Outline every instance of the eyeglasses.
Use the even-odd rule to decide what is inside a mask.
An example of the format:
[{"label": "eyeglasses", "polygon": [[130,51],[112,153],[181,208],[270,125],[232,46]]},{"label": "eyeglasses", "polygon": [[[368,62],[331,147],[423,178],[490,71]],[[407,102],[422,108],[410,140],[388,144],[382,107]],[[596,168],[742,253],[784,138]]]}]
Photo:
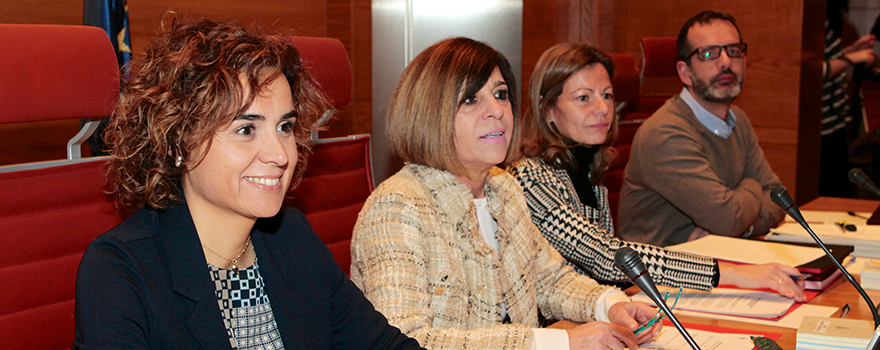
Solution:
[{"label": "eyeglasses", "polygon": [[[663,319],[666,315],[660,307],[657,312],[653,318],[648,321],[645,325],[638,328],[634,333],[636,335],[645,330],[650,328],[657,322]],[[678,293],[673,304],[670,308],[671,312],[677,304],[678,300],[681,295],[683,288],[679,287]],[[668,291],[664,298],[664,303],[670,297],[670,293]]]},{"label": "eyeglasses", "polygon": [[696,54],[700,61],[711,61],[719,58],[721,54],[721,49],[724,48],[729,58],[739,58],[744,57],[747,52],[747,43],[736,43],[723,46],[717,45],[704,46],[696,49],[686,57],[685,61],[687,61]]}]

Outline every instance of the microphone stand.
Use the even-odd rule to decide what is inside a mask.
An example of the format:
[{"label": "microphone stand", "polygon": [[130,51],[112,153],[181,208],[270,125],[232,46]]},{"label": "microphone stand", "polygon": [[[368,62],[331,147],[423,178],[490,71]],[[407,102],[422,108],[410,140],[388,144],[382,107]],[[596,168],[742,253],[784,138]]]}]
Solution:
[{"label": "microphone stand", "polygon": [[802,226],[824,251],[825,253],[866,301],[871,311],[874,321],[875,328],[880,328],[880,316],[873,302],[861,286],[856,282],[854,278],[836,258],[832,254],[819,237],[813,231],[809,226],[785,188],[781,187],[775,187],[771,192],[771,199],[779,206],[790,215]]},{"label": "microphone stand", "polygon": [[615,255],[615,266],[625,274],[644,292],[648,295],[667,316],[680,333],[694,350],[701,350],[701,349],[670,309],[661,296],[652,278],[635,250],[629,247],[621,247]]},{"label": "microphone stand", "polygon": [[668,307],[663,299],[659,297],[659,292],[656,296],[656,299],[652,298],[655,302],[660,307],[680,333],[694,350],[701,350],[701,349],[677,318],[672,312],[672,310]]}]

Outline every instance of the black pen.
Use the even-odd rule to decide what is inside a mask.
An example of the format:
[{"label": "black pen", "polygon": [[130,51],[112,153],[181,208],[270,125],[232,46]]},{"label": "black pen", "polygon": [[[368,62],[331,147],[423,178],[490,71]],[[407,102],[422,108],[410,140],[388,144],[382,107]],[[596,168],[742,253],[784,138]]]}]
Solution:
[{"label": "black pen", "polygon": [[858,214],[852,211],[848,211],[847,213],[852,216],[868,220],[869,218]]},{"label": "black pen", "polygon": [[841,311],[839,318],[845,318],[848,314],[850,310],[850,306],[848,303],[844,305]]}]

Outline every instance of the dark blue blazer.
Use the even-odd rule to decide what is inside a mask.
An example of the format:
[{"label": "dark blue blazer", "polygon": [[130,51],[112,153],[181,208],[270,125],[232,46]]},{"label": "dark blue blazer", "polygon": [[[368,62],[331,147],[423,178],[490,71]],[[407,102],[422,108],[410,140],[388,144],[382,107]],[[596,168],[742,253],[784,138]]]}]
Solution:
[{"label": "dark blue blazer", "polygon": [[[224,325],[205,257],[186,203],[163,210],[140,209],[122,223],[93,241],[86,251],[79,267],[76,284],[76,331],[74,348],[169,349],[230,349],[231,345]],[[252,233],[252,242],[279,331],[286,349],[419,349],[418,344],[389,324],[339,268],[329,251],[315,234],[302,213],[295,208],[284,208],[276,217],[258,220]]]}]

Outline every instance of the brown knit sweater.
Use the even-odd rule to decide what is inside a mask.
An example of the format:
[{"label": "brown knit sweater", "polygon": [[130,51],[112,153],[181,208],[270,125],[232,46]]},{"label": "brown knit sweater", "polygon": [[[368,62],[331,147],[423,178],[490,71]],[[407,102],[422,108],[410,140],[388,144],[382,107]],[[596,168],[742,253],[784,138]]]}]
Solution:
[{"label": "brown knit sweater", "polygon": [[[469,189],[447,172],[425,166],[409,164],[398,173],[381,184],[365,203],[354,230],[351,277],[377,309],[387,317],[390,323],[429,349],[528,349],[532,340],[531,327],[539,327],[539,309],[545,318],[591,321],[597,297],[609,288],[573,271],[543,237],[531,221],[520,186],[512,176],[499,168],[493,168],[485,184],[488,208],[498,224],[498,253],[485,243],[479,231],[475,206]],[[506,306],[511,324],[502,324],[502,303]]]},{"label": "brown knit sweater", "polygon": [[684,243],[697,225],[713,234],[739,237],[754,224],[753,234],[761,234],[776,226],[784,217],[784,212],[770,200],[769,190],[782,184],[768,164],[749,120],[743,111],[735,105],[731,108],[737,120],[731,135],[726,139],[714,134],[699,121],[685,101],[678,94],[669,100],[640,127],[635,136],[628,164],[625,171],[618,216],[619,236],[623,239],[663,246]]}]

